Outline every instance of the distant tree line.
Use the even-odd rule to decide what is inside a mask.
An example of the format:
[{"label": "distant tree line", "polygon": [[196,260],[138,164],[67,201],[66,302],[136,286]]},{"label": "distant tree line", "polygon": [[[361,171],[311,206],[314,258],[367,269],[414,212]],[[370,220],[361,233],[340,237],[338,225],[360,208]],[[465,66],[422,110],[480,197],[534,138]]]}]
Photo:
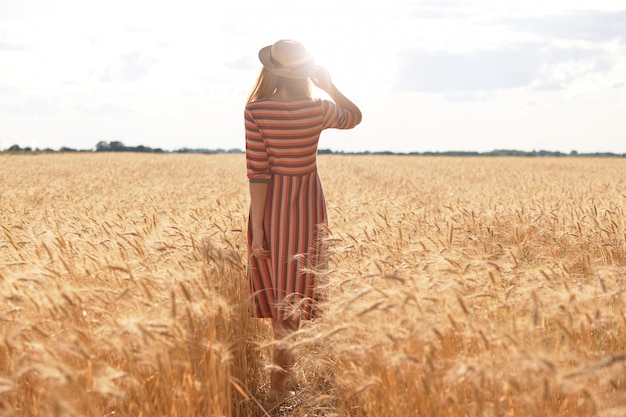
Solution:
[{"label": "distant tree line", "polygon": [[564,157],[569,156],[592,157],[626,157],[626,153],[622,154],[607,152],[585,153],[579,153],[574,150],[569,153],[565,153],[558,151],[549,151],[543,150],[537,151],[501,150],[493,150],[488,152],[466,151],[446,151],[404,152],[381,151],[373,152],[368,151],[360,152],[346,152],[340,151],[338,152],[327,149],[320,149],[317,154],[356,155],[391,155],[434,156],[513,156],[536,157]]},{"label": "distant tree line", "polygon": [[[435,156],[510,156],[537,157],[564,157],[568,156],[589,157],[626,157],[626,153],[622,154],[607,152],[585,153],[579,153],[574,150],[568,153],[564,153],[559,151],[548,151],[544,150],[536,151],[524,151],[499,149],[486,152],[467,151],[417,152],[401,153],[403,152],[380,151],[372,152],[368,151],[360,152],[355,152],[333,151],[329,149],[319,149],[317,154],[350,155],[412,155]],[[173,151],[165,151],[160,148],[152,148],[141,145],[137,146],[126,146],[120,141],[101,141],[96,144],[95,149],[79,150],[66,147],[61,148],[57,151],[47,148],[34,150],[30,147],[21,148],[19,145],[14,145],[2,152],[17,153],[35,152],[44,153],[49,153],[58,152],[62,153],[79,152],[128,152],[151,153],[189,153],[212,154],[222,154],[226,153],[233,154],[243,153],[244,151],[238,148],[227,149],[183,148]]]},{"label": "distant tree line", "polygon": [[21,147],[18,145],[14,145],[5,150],[0,152],[19,153],[25,153],[29,152],[40,153],[53,153],[57,152],[61,153],[80,152],[86,153],[91,152],[126,152],[149,153],[197,153],[210,154],[233,153],[244,153],[240,148],[227,149],[183,148],[173,151],[166,151],[161,148],[153,148],[141,145],[137,146],[126,146],[120,141],[99,141],[93,149],[75,149],[66,147],[62,147],[57,151],[49,148],[43,149],[27,147]]},{"label": "distant tree line", "polygon": [[129,152],[152,153],[163,153],[163,150],[159,148],[154,149],[141,145],[134,147],[125,146],[122,142],[118,141],[107,142],[105,141],[101,141],[96,144],[95,152]]}]

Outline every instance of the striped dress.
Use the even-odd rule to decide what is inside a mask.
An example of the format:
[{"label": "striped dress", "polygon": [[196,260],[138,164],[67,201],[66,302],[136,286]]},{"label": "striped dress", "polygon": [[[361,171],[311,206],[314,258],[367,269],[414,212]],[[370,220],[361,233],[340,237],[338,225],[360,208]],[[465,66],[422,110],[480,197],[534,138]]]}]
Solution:
[{"label": "striped dress", "polygon": [[308,99],[297,101],[286,102],[263,100],[247,104],[245,111],[247,177],[252,182],[269,182],[265,209],[264,226],[266,245],[271,254],[269,258],[259,259],[251,256],[252,222],[248,221],[249,284],[256,317],[280,319],[310,319],[320,314],[316,306],[326,298],[322,278],[326,262],[326,248],[324,240],[326,233],[327,215],[324,196],[316,165],[317,146],[322,130],[329,128],[349,129],[355,126],[357,121],[354,114],[328,100]]}]

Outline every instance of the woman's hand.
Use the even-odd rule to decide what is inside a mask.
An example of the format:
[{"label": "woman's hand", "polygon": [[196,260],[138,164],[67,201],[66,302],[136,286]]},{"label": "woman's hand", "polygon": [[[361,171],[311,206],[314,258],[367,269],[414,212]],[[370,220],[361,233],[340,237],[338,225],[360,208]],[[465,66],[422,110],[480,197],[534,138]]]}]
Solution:
[{"label": "woman's hand", "polygon": [[265,242],[264,233],[254,233],[253,238],[251,244],[251,253],[250,255],[258,259],[266,258],[270,258],[270,252],[265,246]]},{"label": "woman's hand", "polygon": [[310,78],[314,85],[325,91],[337,105],[349,111],[354,114],[356,123],[355,125],[360,123],[362,119],[362,115],[360,109],[352,102],[340,92],[332,82],[329,72],[323,67],[316,67],[310,77]]},{"label": "woman's hand", "polygon": [[310,77],[310,78],[314,85],[323,90],[328,92],[333,86],[329,72],[324,67],[318,66],[314,70]]},{"label": "woman's hand", "polygon": [[250,245],[250,251],[249,256],[260,258],[269,258],[270,254],[269,250],[266,249],[265,240],[265,236],[263,226],[263,221],[265,214],[265,207],[268,190],[268,182],[250,182],[251,209],[250,210],[252,226],[252,241]]}]

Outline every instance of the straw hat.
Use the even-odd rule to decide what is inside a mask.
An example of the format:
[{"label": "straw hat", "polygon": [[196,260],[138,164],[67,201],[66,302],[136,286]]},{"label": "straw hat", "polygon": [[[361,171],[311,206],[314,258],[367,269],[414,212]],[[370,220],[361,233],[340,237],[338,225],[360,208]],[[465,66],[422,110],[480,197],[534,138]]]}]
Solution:
[{"label": "straw hat", "polygon": [[259,59],[265,68],[274,74],[279,76],[296,79],[304,79],[308,78],[315,66],[314,60],[308,53],[302,44],[293,40],[280,40],[272,45],[266,46],[259,51]]}]

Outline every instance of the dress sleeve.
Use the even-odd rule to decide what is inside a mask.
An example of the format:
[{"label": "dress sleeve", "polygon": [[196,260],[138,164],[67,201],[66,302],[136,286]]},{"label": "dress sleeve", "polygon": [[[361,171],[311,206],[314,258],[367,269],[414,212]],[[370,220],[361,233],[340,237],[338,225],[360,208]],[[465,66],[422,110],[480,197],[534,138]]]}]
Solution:
[{"label": "dress sleeve", "polygon": [[247,176],[251,182],[268,182],[271,176],[269,170],[269,161],[265,144],[261,132],[258,127],[252,111],[246,106],[245,113],[245,128]]},{"label": "dress sleeve", "polygon": [[331,128],[344,129],[351,129],[357,125],[357,119],[354,114],[344,108],[337,106],[334,102],[327,100],[321,100],[322,105],[323,129]]}]

